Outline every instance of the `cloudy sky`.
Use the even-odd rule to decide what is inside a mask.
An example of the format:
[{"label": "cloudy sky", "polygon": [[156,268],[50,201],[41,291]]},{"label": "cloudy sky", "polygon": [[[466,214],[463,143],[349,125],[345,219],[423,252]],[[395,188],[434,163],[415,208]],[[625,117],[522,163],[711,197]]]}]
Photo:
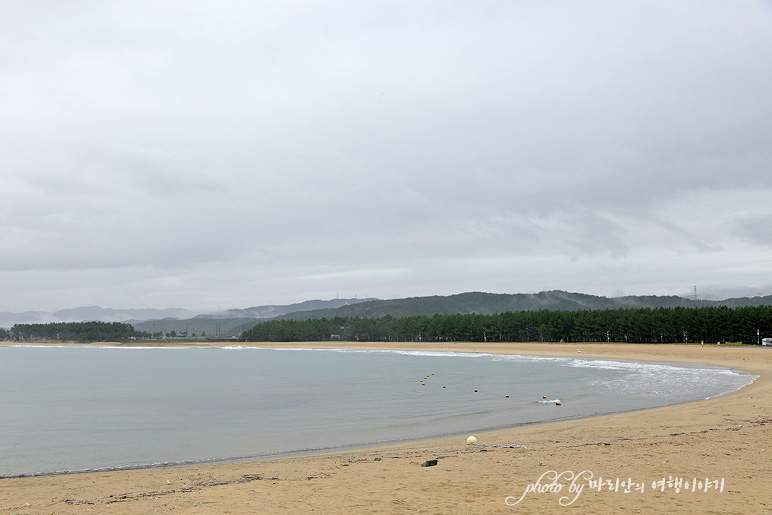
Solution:
[{"label": "cloudy sky", "polygon": [[346,1],[2,1],[0,11],[0,311],[51,310],[86,305],[120,308],[177,307],[205,310],[356,296],[387,298],[479,291],[521,293],[558,289],[603,295],[691,293],[696,284],[699,296],[772,295],[772,2],[756,1]]}]

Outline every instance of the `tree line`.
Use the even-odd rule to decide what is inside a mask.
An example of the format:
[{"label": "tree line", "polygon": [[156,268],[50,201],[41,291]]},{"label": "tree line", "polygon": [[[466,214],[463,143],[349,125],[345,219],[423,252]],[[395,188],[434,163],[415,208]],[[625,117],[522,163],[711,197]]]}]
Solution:
[{"label": "tree line", "polygon": [[532,341],[555,342],[693,343],[698,342],[741,342],[745,344],[758,344],[760,337],[772,337],[772,306],[764,306],[731,308],[722,306],[694,308],[626,308],[582,311],[562,311],[542,310],[502,313],[489,315],[467,314],[397,317],[389,315],[377,318],[341,317],[306,320],[271,320],[260,323],[243,333],[242,337],[251,341],[274,341],[281,342],[304,341],[413,341],[528,342]]},{"label": "tree line", "polygon": [[133,326],[127,323],[94,321],[90,322],[51,323],[41,324],[17,324],[12,327],[8,336],[15,341],[34,341],[49,340],[82,342],[103,341],[124,341],[130,338],[149,337],[149,333],[135,331]]}]

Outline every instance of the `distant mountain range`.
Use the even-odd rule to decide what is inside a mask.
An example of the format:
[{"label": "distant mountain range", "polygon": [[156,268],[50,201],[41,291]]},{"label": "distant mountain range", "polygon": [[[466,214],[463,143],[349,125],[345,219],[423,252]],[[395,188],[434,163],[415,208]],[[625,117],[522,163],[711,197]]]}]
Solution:
[{"label": "distant mountain range", "polygon": [[179,308],[159,309],[113,309],[94,306],[60,310],[55,312],[30,311],[17,313],[9,312],[0,312],[0,327],[9,328],[16,324],[26,324],[60,322],[99,321],[110,322],[125,322],[136,320],[159,318],[185,318],[195,316],[197,312]]},{"label": "distant mountain range", "polygon": [[301,320],[335,316],[376,318],[387,315],[397,317],[442,314],[487,314],[545,309],[559,311],[630,308],[689,307],[726,306],[730,307],[772,305],[772,296],[735,298],[717,301],[705,300],[697,300],[676,296],[626,296],[613,298],[561,291],[546,291],[533,294],[498,294],[479,292],[472,292],[446,296],[419,297],[391,300],[375,300],[355,305],[344,306],[336,309],[312,310],[286,314],[276,318]]},{"label": "distant mountain range", "polygon": [[162,309],[112,309],[93,306],[62,310],[54,312],[31,311],[18,313],[0,312],[0,328],[10,328],[16,324],[26,324],[60,322],[98,321],[131,323],[137,331],[160,332],[165,334],[172,331],[178,333],[185,332],[189,334],[225,335],[241,332],[240,326],[245,325],[250,327],[259,321],[306,310],[318,310],[333,309],[378,299],[355,299],[312,300],[288,305],[270,305],[228,310],[222,312],[201,314],[193,311],[178,308]]},{"label": "distant mountain range", "polygon": [[274,305],[260,306],[241,309],[232,309],[219,313],[199,315],[195,318],[218,319],[241,318],[255,318],[260,319],[269,318],[273,318],[290,313],[314,310],[334,309],[346,306],[369,301],[374,301],[379,299],[364,298],[366,299],[345,299],[321,300],[312,300],[289,305]]},{"label": "distant mountain range", "polygon": [[[675,296],[629,296],[612,298],[560,291],[549,291],[533,294],[499,294],[474,292],[445,296],[418,297],[389,300],[367,299],[347,299],[344,305],[335,306],[336,301],[313,301],[285,306],[267,306],[228,311],[222,314],[201,316],[188,320],[162,320],[148,321],[135,324],[136,329],[151,332],[186,331],[199,334],[204,331],[209,335],[238,334],[267,319],[292,319],[299,320],[341,317],[362,317],[375,318],[388,315],[396,317],[442,314],[464,314],[471,313],[486,314],[543,309],[567,311],[595,309],[723,306],[734,307],[745,306],[772,305],[772,296],[747,298],[736,298],[719,301],[697,300]],[[261,317],[242,317],[254,313],[268,314]],[[327,307],[316,308],[320,304]],[[230,318],[223,317],[226,313]]]},{"label": "distant mountain range", "polygon": [[363,302],[372,301],[376,299],[334,299],[330,300],[314,300],[288,305],[275,305],[259,306],[241,309],[234,309],[212,314],[202,314],[186,319],[162,319],[139,321],[133,322],[134,328],[139,331],[145,331],[154,334],[160,331],[164,334],[174,331],[178,334],[183,333],[201,335],[205,332],[207,336],[227,336],[237,334],[263,320],[272,319],[292,313],[300,313],[306,310],[332,310]]},{"label": "distant mountain range", "polygon": [[442,314],[486,314],[544,309],[566,311],[597,309],[724,306],[731,307],[772,305],[772,296],[731,298],[724,300],[697,300],[676,296],[626,296],[613,298],[561,291],[548,291],[532,294],[500,294],[472,292],[446,296],[430,296],[388,300],[362,299],[313,300],[289,305],[271,305],[229,310],[217,313],[202,314],[182,309],[112,309],[96,307],[84,307],[48,313],[44,312],[0,313],[0,327],[8,328],[17,323],[35,323],[89,321],[130,322],[138,331],[201,334],[205,331],[208,336],[237,334],[266,319],[304,319],[343,317],[379,317],[389,315],[396,317]]}]

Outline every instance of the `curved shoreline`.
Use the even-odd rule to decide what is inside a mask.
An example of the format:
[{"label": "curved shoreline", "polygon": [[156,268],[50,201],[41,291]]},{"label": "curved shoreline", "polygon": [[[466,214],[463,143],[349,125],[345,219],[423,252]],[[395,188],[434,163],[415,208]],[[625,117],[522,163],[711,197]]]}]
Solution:
[{"label": "curved shoreline", "polygon": [[[0,507],[12,510],[21,506],[31,513],[81,513],[85,504],[104,510],[119,501],[121,513],[199,513],[197,506],[207,505],[217,511],[278,513],[314,509],[319,512],[412,510],[451,513],[512,513],[513,508],[504,504],[505,497],[519,494],[547,470],[591,470],[598,476],[614,478],[623,476],[650,482],[659,477],[725,477],[726,486],[723,492],[681,494],[648,490],[638,494],[586,490],[574,505],[583,511],[614,513],[626,508],[646,512],[677,509],[688,513],[721,512],[768,513],[766,489],[772,476],[767,455],[772,449],[772,353],[769,349],[707,346],[594,344],[420,344],[383,345],[335,343],[303,347],[480,352],[574,358],[579,347],[583,357],[669,363],[701,363],[736,369],[759,377],[752,384],[720,397],[663,407],[518,427],[477,434],[479,445],[467,446],[462,438],[452,437],[286,458],[178,468],[153,469],[0,480]],[[524,509],[551,512],[564,511],[553,495],[528,495]],[[426,470],[418,465],[429,458],[439,459],[439,465]],[[251,346],[285,348],[299,345],[258,343]]]},{"label": "curved shoreline", "polygon": [[[662,408],[725,396],[752,384],[759,377],[739,371],[751,381],[729,391],[701,399],[680,400],[652,407],[630,407],[578,415],[569,415],[540,420],[512,423],[461,431],[454,431],[417,437],[399,438],[377,441],[368,441],[315,448],[301,448],[283,451],[194,459],[184,459],[173,461],[156,461],[126,465],[109,465],[93,468],[73,469],[63,468],[55,470],[28,472],[13,474],[0,474],[0,479],[46,477],[139,470],[205,466],[254,461],[272,460],[342,452],[459,437],[470,432],[483,433],[512,430],[524,427],[628,413],[649,409]],[[451,353],[463,357],[486,356],[522,356],[548,359],[602,361],[620,364],[645,362],[616,358],[595,358],[588,356],[575,355],[559,357],[516,353],[502,353],[495,349],[490,352],[440,349],[436,350],[425,350],[399,348],[381,349],[370,348],[370,344],[357,344],[356,348],[338,345],[332,346],[267,346],[261,343],[239,346],[209,346],[203,347],[231,350],[251,349],[264,350],[312,351],[317,350],[333,352],[337,351],[363,353],[372,352],[400,353],[418,356],[438,356]],[[132,349],[142,350],[151,349],[194,349],[202,346],[173,345],[173,347],[136,345],[131,346],[102,344],[89,345],[77,344],[77,348]],[[23,348],[67,348],[73,345],[11,345]],[[685,363],[668,363],[655,361],[646,363],[658,365],[679,366]],[[732,369],[710,365],[720,370],[739,372]],[[708,366],[703,364],[690,363],[688,364]]]}]

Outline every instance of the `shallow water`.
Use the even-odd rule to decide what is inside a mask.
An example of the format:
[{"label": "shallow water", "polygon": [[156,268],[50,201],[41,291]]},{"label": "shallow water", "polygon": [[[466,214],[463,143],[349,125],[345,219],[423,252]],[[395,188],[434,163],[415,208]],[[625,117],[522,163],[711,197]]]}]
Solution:
[{"label": "shallow water", "polygon": [[754,377],[720,368],[587,359],[397,351],[216,348],[0,347],[0,476],[139,467],[279,456],[293,453],[423,438],[673,404],[721,395],[750,383]]}]

